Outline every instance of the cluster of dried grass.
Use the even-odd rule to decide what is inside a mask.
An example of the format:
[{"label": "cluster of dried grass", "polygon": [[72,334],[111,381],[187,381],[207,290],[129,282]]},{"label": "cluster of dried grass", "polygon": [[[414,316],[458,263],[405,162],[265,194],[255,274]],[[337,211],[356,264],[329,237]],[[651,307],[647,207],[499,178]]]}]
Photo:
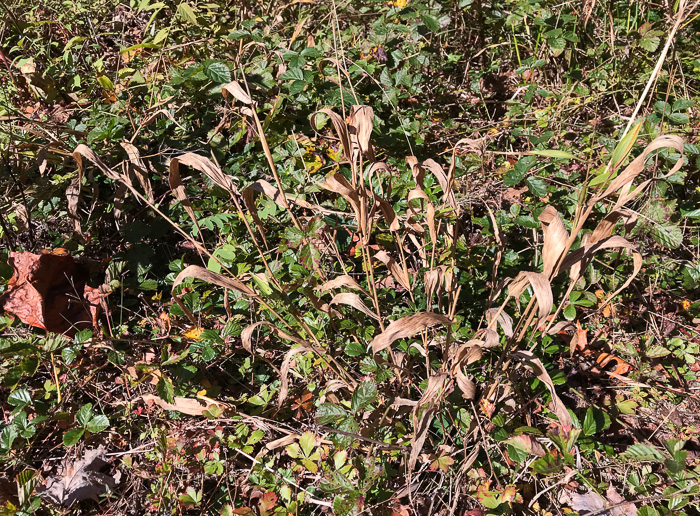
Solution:
[{"label": "cluster of dried grass", "polygon": [[[331,320],[344,316],[336,307],[347,305],[375,320],[379,332],[367,346],[376,356],[385,350],[401,385],[411,385],[417,370],[406,368],[407,356],[391,347],[398,339],[409,339],[426,360],[427,387],[418,401],[403,400],[413,406],[414,435],[407,469],[413,469],[427,437],[430,423],[451,385],[456,385],[467,399],[473,400],[479,392],[482,400],[494,402],[502,385],[496,377],[489,385],[477,386],[467,373],[467,366],[481,359],[484,349],[501,347],[496,370],[507,372],[520,364],[532,370],[551,391],[552,408],[565,434],[571,430],[572,420],[543,364],[532,354],[540,335],[564,330],[569,323],[556,320],[568,296],[596,253],[612,249],[624,250],[632,257],[633,271],[614,295],[625,289],[641,269],[642,257],[627,238],[613,233],[621,220],[628,234],[637,222],[634,212],[628,209],[629,203],[643,195],[655,177],[636,183],[653,152],[668,147],[681,155],[666,177],[682,166],[683,142],[678,136],[661,136],[649,144],[623,171],[617,169],[629,156],[637,136],[628,139],[609,166],[607,180],[595,188],[582,184],[579,204],[568,231],[557,210],[549,206],[539,216],[543,238],[540,271],[522,271],[510,280],[498,282],[496,276],[504,247],[492,215],[498,250],[493,268],[495,288],[484,305],[482,324],[466,343],[454,337],[455,314],[459,306],[460,292],[454,272],[462,213],[453,188],[456,167],[454,153],[448,172],[432,159],[420,162],[412,155],[405,160],[413,175],[413,187],[408,193],[406,214],[395,213],[391,200],[391,171],[387,164],[377,160],[372,144],[373,112],[369,106],[353,106],[347,119],[327,108],[315,113],[310,122],[317,131],[320,116],[329,117],[349,174],[333,173],[320,186],[328,192],[343,197],[350,209],[344,215],[352,219],[359,239],[364,288],[356,277],[346,274],[340,253],[330,254],[340,264],[315,265],[320,297],[331,291],[335,294],[327,303],[313,296],[312,305]],[[260,179],[239,193],[234,178],[224,173],[215,161],[189,152],[170,160],[169,179],[173,194],[198,228],[197,220],[179,172],[180,164],[196,169],[229,193],[236,212],[244,222],[267,274],[237,276],[222,266],[223,275],[195,265],[183,269],[172,285],[172,296],[195,325],[198,319],[184,305],[177,287],[189,277],[232,290],[257,303],[276,319],[257,322],[242,331],[242,342],[245,349],[254,354],[257,330],[266,326],[278,339],[292,343],[280,367],[279,405],[283,404],[289,389],[289,370],[296,353],[312,352],[321,357],[335,377],[333,386],[352,392],[357,385],[354,371],[348,371],[327,349],[290,302],[287,315],[255,289],[256,279],[270,285],[283,298],[287,293],[270,268],[266,254],[265,223],[256,209],[255,194],[265,195],[286,211],[297,230],[305,231],[297,213],[325,214],[330,210],[284,191],[251,96],[237,81],[224,86],[223,95],[243,103],[242,112],[256,129],[277,187]],[[119,184],[118,198],[128,191],[166,219],[202,254],[218,262],[214,255],[160,211],[154,200],[145,165],[134,145],[124,143],[129,158],[119,171],[108,167],[90,148],[79,144],[74,153],[81,173],[67,194],[78,232],[78,205],[84,157],[103,173]],[[438,312],[426,311],[391,320],[392,307],[382,306],[376,273],[383,266],[396,284],[401,286],[413,303],[420,288],[428,300],[428,310],[437,305]],[[397,242],[395,255],[370,249],[370,238],[381,223]],[[517,321],[513,321],[506,309],[530,289],[532,295]],[[552,282],[568,270],[569,288],[559,301],[553,298]],[[433,174],[443,194],[433,203],[424,186],[426,174]],[[593,210],[599,202],[608,205],[607,215],[590,232]],[[439,371],[434,371],[428,359],[430,346],[439,346],[443,362]],[[325,276],[330,270],[342,271],[330,280]],[[445,328],[439,335],[428,330],[439,325]],[[136,176],[144,193],[133,185]]]}]

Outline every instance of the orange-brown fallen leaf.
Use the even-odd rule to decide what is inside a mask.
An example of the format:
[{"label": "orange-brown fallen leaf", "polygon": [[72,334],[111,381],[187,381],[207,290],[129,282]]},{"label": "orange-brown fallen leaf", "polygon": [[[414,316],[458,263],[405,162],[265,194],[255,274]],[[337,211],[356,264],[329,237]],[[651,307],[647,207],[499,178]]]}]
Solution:
[{"label": "orange-brown fallen leaf", "polygon": [[615,362],[617,365],[614,371],[610,371],[614,374],[623,375],[630,371],[632,367],[629,363],[622,359],[618,357],[611,355],[607,353],[601,353],[596,360],[598,364],[601,368],[605,368],[611,362]]},{"label": "orange-brown fallen leaf", "polygon": [[16,315],[23,323],[49,331],[73,336],[77,331],[97,325],[97,318],[106,296],[109,292],[106,286],[92,287],[87,284],[90,276],[90,267],[88,262],[74,258],[64,248],[37,254],[26,252],[11,252],[9,261],[14,270],[13,275],[8,283],[8,290],[0,299],[0,307],[7,312]]}]

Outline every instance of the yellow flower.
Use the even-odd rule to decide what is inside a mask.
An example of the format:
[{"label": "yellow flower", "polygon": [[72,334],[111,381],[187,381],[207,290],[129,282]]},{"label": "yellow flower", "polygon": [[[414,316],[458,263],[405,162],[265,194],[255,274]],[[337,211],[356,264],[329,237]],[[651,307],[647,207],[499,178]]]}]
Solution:
[{"label": "yellow flower", "polygon": [[691,302],[687,300],[683,300],[681,303],[681,309],[687,311],[691,306]]},{"label": "yellow flower", "polygon": [[396,8],[403,8],[407,6],[408,0],[395,0],[391,2],[389,2],[390,4],[391,5]]},{"label": "yellow flower", "polygon": [[184,337],[193,340],[198,341],[200,337],[204,330],[205,329],[197,326],[192,326],[185,332],[183,334]]}]

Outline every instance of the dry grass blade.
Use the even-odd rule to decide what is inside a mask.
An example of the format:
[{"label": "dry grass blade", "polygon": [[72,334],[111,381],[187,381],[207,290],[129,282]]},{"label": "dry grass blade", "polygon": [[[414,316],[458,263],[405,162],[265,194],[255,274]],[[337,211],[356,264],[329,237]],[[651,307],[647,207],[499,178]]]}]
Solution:
[{"label": "dry grass blade", "polygon": [[404,317],[394,321],[379,335],[372,340],[372,349],[375,354],[388,347],[395,341],[402,338],[410,337],[421,331],[436,325],[441,324],[449,327],[453,322],[450,318],[441,314],[430,312],[423,312]]},{"label": "dry grass blade", "polygon": [[350,276],[346,275],[342,275],[326,282],[322,286],[317,287],[320,292],[326,292],[330,290],[344,287],[349,288],[360,291],[366,294],[366,291]]},{"label": "dry grass blade", "polygon": [[417,460],[423,448],[433,416],[440,403],[449,379],[448,374],[435,374],[430,377],[426,388],[421,398],[414,408],[413,413],[413,418],[414,434],[411,441],[411,451],[409,459],[408,470],[413,471]]},{"label": "dry grass blade", "polygon": [[411,280],[408,271],[402,267],[385,251],[379,251],[374,256],[374,258],[385,264],[396,281],[409,292],[411,289]]},{"label": "dry grass blade", "polygon": [[547,387],[550,391],[553,403],[553,411],[557,416],[561,425],[565,427],[571,428],[573,424],[571,417],[566,407],[556,393],[555,387],[543,364],[535,355],[528,351],[515,351],[512,356],[521,360],[525,365],[531,369],[534,373]]},{"label": "dry grass blade", "polygon": [[252,105],[252,99],[248,94],[240,85],[237,81],[233,81],[223,86],[222,90],[222,94],[226,100],[229,95],[234,97],[237,100],[247,105]]},{"label": "dry grass blade", "polygon": [[[461,367],[457,367],[455,370],[454,375],[457,385],[462,392],[462,396],[466,399],[474,399],[476,395],[476,386],[464,373]],[[471,348],[474,349],[479,349],[477,348]]]},{"label": "dry grass blade", "polygon": [[496,308],[492,308],[485,312],[485,316],[489,327],[492,327],[493,319],[496,318],[497,322],[503,330],[505,336],[509,338],[513,336],[513,320],[511,316],[504,311],[500,309]]},{"label": "dry grass blade", "polygon": [[219,286],[237,291],[247,296],[254,298],[258,297],[254,291],[237,278],[229,278],[199,266],[191,265],[182,270],[175,279],[172,286],[172,294],[173,298],[178,304],[191,322],[196,325],[198,321],[184,304],[180,295],[176,294],[175,289],[187,278],[192,278],[202,280]]},{"label": "dry grass blade", "polygon": [[443,201],[458,214],[460,212],[458,204],[452,187],[452,183],[445,174],[443,168],[438,163],[431,159],[422,162],[422,166],[431,172],[437,179],[443,192]]},{"label": "dry grass blade", "polygon": [[538,218],[542,225],[544,240],[542,251],[543,265],[543,273],[545,277],[551,278],[553,274],[556,275],[556,267],[562,256],[567,251],[567,243],[569,239],[569,235],[556,209],[548,205]]},{"label": "dry grass blade", "polygon": [[297,347],[290,349],[286,354],[280,370],[280,380],[281,380],[278,398],[278,407],[281,407],[288,394],[289,385],[289,381],[288,377],[292,359],[296,354],[304,352],[315,352],[314,348],[309,343],[305,343]]},{"label": "dry grass blade", "polygon": [[367,154],[371,149],[370,139],[373,127],[373,109],[369,106],[364,105],[360,106],[352,106],[351,113],[348,120],[348,129],[350,140],[358,145],[360,153]]},{"label": "dry grass blade", "polygon": [[128,142],[122,140],[121,145],[126,151],[130,161],[130,169],[137,177],[146,195],[146,197],[150,203],[155,203],[150,181],[145,164],[141,158],[139,153],[135,146]]},{"label": "dry grass blade", "polygon": [[268,321],[260,321],[246,327],[241,333],[242,347],[252,354],[254,353],[252,334],[259,327],[264,326],[268,328],[281,339],[288,340],[301,345],[308,345],[305,341],[297,337],[291,335],[278,328]]},{"label": "dry grass blade", "polygon": [[344,304],[352,307],[360,311],[370,317],[376,320],[380,320],[379,319],[378,315],[372,312],[363,302],[357,294],[351,293],[339,293],[332,298],[330,305],[339,304]]},{"label": "dry grass blade", "polygon": [[322,114],[329,117],[343,147],[343,150],[347,160],[352,164],[352,147],[350,141],[350,137],[347,126],[341,116],[328,108],[324,108],[316,112],[311,116],[310,121],[312,127],[315,132],[319,133],[316,119],[319,114]]},{"label": "dry grass blade", "polygon": [[542,273],[538,273],[529,271],[521,271],[512,282],[508,285],[508,295],[518,300],[520,296],[528,286],[532,287],[538,306],[538,317],[542,322],[549,314],[553,306],[553,296],[550,283],[549,278]]}]

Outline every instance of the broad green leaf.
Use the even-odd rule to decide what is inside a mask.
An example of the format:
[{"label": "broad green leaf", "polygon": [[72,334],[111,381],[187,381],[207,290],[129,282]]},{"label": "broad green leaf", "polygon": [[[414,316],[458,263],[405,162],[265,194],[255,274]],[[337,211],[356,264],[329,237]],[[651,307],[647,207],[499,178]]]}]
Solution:
[{"label": "broad green leaf", "polygon": [[348,416],[348,413],[346,409],[338,405],[327,402],[320,405],[317,412],[316,416],[320,424],[326,424],[338,422],[342,420]]},{"label": "broad green leaf", "polygon": [[16,407],[22,407],[31,403],[31,396],[30,392],[26,389],[18,389],[9,394],[7,401],[8,403]]},{"label": "broad green leaf", "polygon": [[679,99],[673,102],[672,108],[673,112],[684,111],[694,106],[694,101],[687,99]]},{"label": "broad green leaf", "polygon": [[77,44],[82,42],[86,40],[86,37],[76,36],[70,39],[66,44],[64,48],[64,52],[69,50],[71,48]]},{"label": "broad green leaf", "polygon": [[583,424],[583,434],[589,436],[601,432],[610,426],[611,420],[608,414],[603,410],[596,407],[591,407],[587,410]]},{"label": "broad green leaf", "polygon": [[173,404],[174,402],[174,387],[171,380],[165,376],[161,376],[158,382],[157,387],[157,391],[159,396],[168,403]]},{"label": "broad green leaf", "polygon": [[426,13],[421,13],[420,16],[421,19],[427,28],[433,32],[439,32],[440,26],[438,20],[432,16]]},{"label": "broad green leaf", "polygon": [[665,458],[663,454],[653,446],[640,443],[638,443],[629,447],[621,456],[629,460],[642,461],[662,462]]},{"label": "broad green leaf", "polygon": [[99,414],[90,419],[86,427],[89,432],[94,434],[101,432],[107,428],[108,428],[110,424],[109,419],[105,415]]},{"label": "broad green leaf", "polygon": [[307,431],[300,436],[299,441],[299,445],[302,451],[307,458],[311,456],[316,445],[316,436],[311,432]]},{"label": "broad green leaf", "polygon": [[12,425],[11,425],[4,428],[0,433],[0,447],[6,450],[10,450],[14,441],[18,436],[18,432],[16,428]]},{"label": "broad green leaf", "polygon": [[367,380],[360,383],[353,393],[351,401],[351,410],[354,412],[359,412],[363,410],[375,400],[378,393],[376,384],[372,380]]},{"label": "broad green leaf", "polygon": [[85,430],[82,428],[77,428],[68,431],[64,433],[63,438],[63,444],[66,446],[72,446],[76,444],[80,440],[83,435]]},{"label": "broad green leaf", "polygon": [[529,177],[525,179],[525,183],[531,193],[537,197],[545,197],[547,194],[547,185],[546,181],[541,178],[535,177]]},{"label": "broad green leaf", "polygon": [[665,247],[672,249],[676,249],[681,245],[683,238],[683,233],[680,227],[676,225],[654,225],[652,231],[652,236],[657,243]]},{"label": "broad green leaf", "polygon": [[573,304],[569,304],[564,308],[563,313],[564,317],[568,320],[571,321],[575,319],[576,317],[576,309],[574,305]]},{"label": "broad green leaf", "polygon": [[684,125],[689,123],[689,118],[687,114],[675,112],[668,115],[668,118],[671,123],[678,125]]},{"label": "broad green leaf", "polygon": [[113,91],[114,89],[114,85],[112,81],[105,75],[101,75],[97,80],[100,85],[103,88],[108,91]]},{"label": "broad green leaf", "polygon": [[205,61],[203,70],[206,76],[212,81],[216,83],[223,83],[223,84],[231,82],[231,74],[229,68],[223,63],[216,61],[211,61],[207,60],[209,61]]},{"label": "broad green leaf", "polygon": [[76,421],[81,427],[85,427],[92,418],[94,414],[92,410],[92,403],[87,403],[80,408],[76,414]]},{"label": "broad green leaf", "polygon": [[164,29],[159,30],[159,31],[156,35],[153,40],[153,43],[157,45],[164,41],[165,41],[169,34],[169,29],[164,28]]},{"label": "broad green leaf", "polygon": [[199,25],[197,19],[196,15],[192,7],[188,3],[184,2],[178,5],[177,11],[179,16],[182,21],[196,25]]}]

